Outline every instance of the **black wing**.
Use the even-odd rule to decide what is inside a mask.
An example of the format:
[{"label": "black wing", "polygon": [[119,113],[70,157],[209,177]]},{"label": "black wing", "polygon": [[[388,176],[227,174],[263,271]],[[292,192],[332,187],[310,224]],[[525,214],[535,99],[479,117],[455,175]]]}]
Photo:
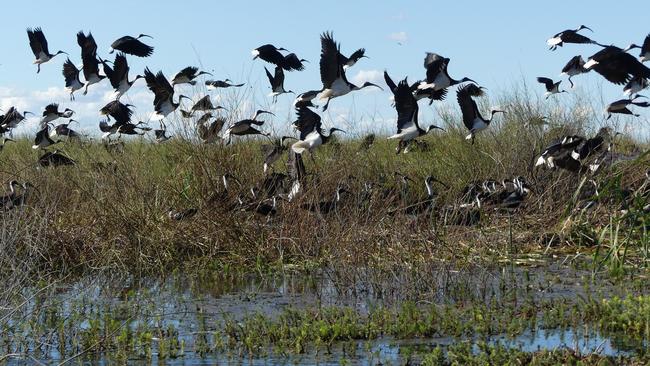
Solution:
[{"label": "black wing", "polygon": [[365,48],[361,48],[351,54],[348,59],[354,63],[355,63],[364,56],[365,52]]},{"label": "black wing", "polygon": [[321,80],[325,89],[330,88],[332,84],[338,77],[343,75],[343,68],[339,58],[339,47],[334,40],[332,34],[328,32],[321,34],[321,47],[320,68]]},{"label": "black wing", "polygon": [[[124,80],[128,80],[128,76],[129,68],[127,60],[123,52],[116,55],[114,63],[114,73],[111,79],[111,83],[114,88],[118,88],[121,81]],[[116,84],[112,84],[115,79]]]},{"label": "black wing", "polygon": [[282,65],[282,66],[285,70],[289,71],[293,70],[300,71],[304,70],[304,66],[303,64],[300,60],[295,53],[290,53],[284,57],[284,61]]},{"label": "black wing", "polygon": [[648,34],[645,38],[643,44],[642,43],[641,54],[646,53],[650,51],[650,34]]},{"label": "black wing", "polygon": [[145,80],[149,89],[153,92],[155,96],[154,101],[154,106],[158,106],[162,102],[169,100],[173,97],[173,88],[162,72],[163,71],[159,71],[155,76],[147,67],[144,72]]},{"label": "black wing", "polygon": [[82,58],[87,55],[92,57],[96,57],[97,45],[90,31],[87,36],[81,31],[77,33],[77,40],[78,44],[81,48],[82,52],[81,51]]},{"label": "black wing", "polygon": [[131,119],[133,112],[128,105],[123,104],[119,101],[115,100],[110,102],[101,109],[101,112],[112,117],[115,121],[115,125],[123,125],[129,123]]},{"label": "black wing", "polygon": [[426,70],[426,81],[430,83],[434,81],[438,74],[445,68],[449,61],[449,59],[441,56],[435,53],[427,52],[424,61],[424,66]]},{"label": "black wing", "polygon": [[402,130],[410,124],[415,123],[416,128],[418,125],[417,119],[418,109],[417,101],[413,95],[412,90],[406,79],[400,81],[394,93],[395,95],[395,105],[397,112],[397,130],[399,134]]},{"label": "black wing", "polygon": [[43,116],[45,116],[49,114],[58,113],[58,109],[59,105],[56,103],[52,103],[48,105],[47,105],[43,113]]},{"label": "black wing", "polygon": [[302,107],[297,109],[297,120],[293,123],[300,133],[300,140],[304,140],[308,134],[316,130],[319,131],[321,130],[321,117],[313,111],[307,107]]},{"label": "black wing", "polygon": [[384,79],[387,85],[394,95],[397,88],[397,86],[394,82],[390,77],[387,72],[388,71],[384,71]]},{"label": "black wing", "polygon": [[30,47],[36,58],[38,58],[40,53],[43,52],[49,54],[48,46],[47,41],[40,27],[38,27],[33,29],[29,28],[27,30],[28,37],[30,42]]},{"label": "black wing", "polygon": [[140,57],[146,57],[150,56],[153,52],[154,48],[150,46],[145,44],[137,39],[129,36],[121,37],[110,46],[115,49],[123,52],[129,54]]},{"label": "black wing", "polygon": [[476,102],[472,99],[472,95],[477,93],[470,87],[478,88],[473,84],[468,84],[458,88],[457,93],[457,100],[461,110],[464,124],[470,131],[473,127],[473,121],[477,118],[478,112],[478,108]]},{"label": "black wing", "polygon": [[553,80],[549,78],[543,77],[537,77],[537,81],[540,83],[544,84],[546,89],[549,90],[550,90],[553,88],[554,84]]},{"label": "black wing", "polygon": [[275,85],[278,87],[283,87],[283,85],[285,77],[282,67],[276,66],[274,73],[274,77]]},{"label": "black wing", "polygon": [[582,69],[584,66],[585,62],[582,57],[582,56],[578,55],[573,57],[572,57],[563,68],[561,72],[565,73],[572,69]]},{"label": "black wing", "polygon": [[95,56],[90,54],[82,54],[83,72],[86,81],[90,79],[94,75],[99,76],[99,62]]},{"label": "black wing", "polygon": [[63,66],[63,70],[62,73],[65,79],[66,87],[71,87],[72,85],[75,81],[79,81],[78,77],[79,75],[79,71],[72,61],[68,58],[65,62]]},{"label": "black wing", "polygon": [[266,74],[266,75],[268,79],[272,89],[276,88],[275,87],[274,77],[269,71],[266,67],[264,67]]},{"label": "black wing", "polygon": [[190,79],[191,79],[195,78],[198,71],[198,67],[190,66],[188,66],[181,70],[175,77],[180,76],[185,76]]},{"label": "black wing", "polygon": [[594,43],[594,41],[589,38],[574,31],[566,31],[562,33],[561,37],[560,37],[563,42],[568,43],[579,44],[583,44]]}]

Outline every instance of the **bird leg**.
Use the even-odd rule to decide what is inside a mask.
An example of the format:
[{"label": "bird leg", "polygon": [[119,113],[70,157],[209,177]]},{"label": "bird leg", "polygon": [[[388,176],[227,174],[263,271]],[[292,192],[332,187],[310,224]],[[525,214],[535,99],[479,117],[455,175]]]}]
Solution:
[{"label": "bird leg", "polygon": [[331,99],[332,98],[328,98],[324,106],[323,107],[323,112],[327,110],[329,103]]},{"label": "bird leg", "polygon": [[39,64],[37,64],[37,74],[40,73],[40,69],[41,65]]}]

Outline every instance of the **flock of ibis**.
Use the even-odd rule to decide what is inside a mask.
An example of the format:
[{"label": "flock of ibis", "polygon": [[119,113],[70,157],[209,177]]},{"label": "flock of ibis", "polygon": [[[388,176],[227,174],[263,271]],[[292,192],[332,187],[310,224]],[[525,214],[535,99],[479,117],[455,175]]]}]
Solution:
[{"label": "flock of ibis", "polygon": [[[227,207],[253,211],[268,217],[276,213],[277,200],[292,201],[302,193],[307,175],[302,156],[306,151],[311,155],[337,132],[346,132],[336,127],[324,129],[319,109],[325,111],[333,100],[364,88],[382,88],[368,81],[358,86],[348,80],[345,72],[367,57],[365,48],[359,48],[347,56],[330,31],[320,35],[321,50],[319,66],[322,86],[296,95],[294,102],[296,120],[292,123],[299,136],[283,136],[275,141],[265,129],[263,116],[274,114],[260,109],[252,117],[229,124],[219,113],[227,108],[214,104],[207,94],[191,105],[182,108],[184,98],[190,102],[190,97],[176,92],[182,84],[195,85],[201,76],[212,74],[190,65],[169,78],[161,71],[153,72],[148,67],[131,79],[128,57],[151,57],[155,49],[146,43],[151,36],[144,34],[120,37],[110,45],[115,59],[101,58],[93,34],[81,31],[76,34],[82,65],[79,69],[68,53],[61,51],[51,53],[42,28],[31,28],[26,31],[38,73],[57,56],[63,54],[69,56],[63,63],[62,74],[71,99],[75,99],[75,92],[82,90],[84,95],[96,84],[108,81],[114,90],[114,99],[98,111],[107,118],[98,124],[104,141],[110,141],[112,135],[143,135],[152,130],[157,144],[170,140],[164,120],[177,112],[185,119],[196,117],[196,135],[202,142],[229,145],[238,136],[263,135],[273,143],[262,145],[264,180],[248,192],[230,199],[228,182],[236,178],[226,172],[223,177],[223,190],[207,200],[211,202],[229,200]],[[417,139],[435,130],[446,131],[433,123],[424,127],[419,120],[419,101],[424,99],[431,103],[444,99],[454,86],[463,122],[468,131],[466,138],[474,145],[477,135],[489,127],[496,114],[508,112],[494,107],[484,118],[475,99],[485,95],[486,89],[469,77],[455,78],[448,73],[449,58],[428,51],[424,58],[423,79],[410,83],[406,77],[395,81],[386,70],[383,77],[392,95],[397,115],[395,133],[387,138],[397,141],[397,154],[408,152],[409,146],[418,143]],[[650,103],[639,93],[650,85],[650,69],[642,63],[650,59],[650,34],[640,46],[633,43],[625,49],[599,43],[580,33],[591,28],[582,25],[556,34],[547,41],[550,51],[568,44],[591,44],[602,48],[586,60],[580,55],[571,58],[561,70],[573,88],[572,78],[593,70],[611,83],[622,86],[625,97],[606,106],[607,120],[614,114],[639,115],[632,109],[648,107]],[[607,162],[616,133],[609,127],[604,127],[593,137],[565,136],[542,151],[535,165],[567,170],[579,174],[592,174]],[[458,223],[475,223],[478,218],[476,210],[486,204],[509,209],[518,207],[531,190],[524,176],[506,179],[478,181],[467,184],[458,205],[441,208],[438,212],[465,211]],[[82,135],[70,128],[75,112],[52,102],[44,108],[32,147],[45,153],[38,159],[41,166],[75,165],[75,161],[58,150],[47,150],[65,140],[80,139]],[[276,102],[281,95],[295,93],[285,87],[285,73],[305,71],[307,61],[282,47],[266,44],[253,49],[252,56],[273,66],[264,68],[270,85],[272,101]],[[147,122],[133,120],[133,106],[120,100],[140,78],[154,95],[152,120],[160,121],[160,128],[152,129]],[[414,202],[403,202],[399,210],[412,216],[431,211],[437,194],[433,184],[447,186],[432,175],[425,179],[426,196]],[[339,185],[329,200],[301,205],[307,210],[326,213],[336,208],[345,197],[354,195],[346,185]],[[31,113],[11,107],[0,116],[0,135],[10,134]],[[0,203],[5,208],[21,204],[25,201],[16,191],[20,186],[25,194],[29,187],[12,180],[9,184],[10,191]],[[562,82],[539,76],[536,81],[544,85],[546,98],[568,92],[560,87]],[[207,89],[238,88],[245,84],[224,80],[204,80]],[[379,194],[386,198],[386,192],[380,193],[375,182],[364,182],[364,190],[356,195],[364,198]],[[178,211],[170,209],[168,218],[181,221],[197,213],[196,208]],[[288,152],[288,174],[272,172],[274,164]],[[368,150],[376,137],[371,133],[362,143],[362,149]],[[404,190],[411,178],[395,173]],[[643,195],[647,195],[650,185],[646,181]],[[638,58],[629,52],[640,49]],[[11,138],[3,137],[1,148]]]}]

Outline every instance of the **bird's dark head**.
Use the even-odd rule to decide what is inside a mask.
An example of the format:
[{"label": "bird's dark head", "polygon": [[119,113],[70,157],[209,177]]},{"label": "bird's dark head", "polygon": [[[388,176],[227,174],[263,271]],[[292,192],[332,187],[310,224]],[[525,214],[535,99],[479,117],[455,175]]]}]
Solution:
[{"label": "bird's dark head", "polygon": [[138,75],[140,74],[136,75],[133,81],[134,82],[139,79],[141,79],[145,77],[142,75]]},{"label": "bird's dark head", "polygon": [[633,49],[637,48],[641,48],[642,47],[633,43],[631,44],[624,49],[623,51],[626,52]]},{"label": "bird's dark head", "polygon": [[580,31],[581,30],[586,29],[592,32],[594,31],[590,28],[584,25],[580,25],[576,31]]},{"label": "bird's dark head", "polygon": [[366,82],[358,89],[362,89],[366,87],[374,87],[378,88],[383,91],[383,88],[376,84],[370,82]]},{"label": "bird's dark head", "polygon": [[261,110],[257,110],[253,118],[254,121],[259,115],[264,114],[269,114],[275,116],[275,114],[269,111]]},{"label": "bird's dark head", "polygon": [[60,50],[56,52],[53,57],[59,55],[59,54],[63,54],[67,55],[69,54],[63,51]]},{"label": "bird's dark head", "polygon": [[10,186],[13,187],[19,186],[20,184],[19,182],[15,180],[11,180],[9,183]]},{"label": "bird's dark head", "polygon": [[427,133],[435,129],[439,129],[446,132],[444,129],[438,126],[434,125],[430,125],[427,129]]},{"label": "bird's dark head", "polygon": [[70,124],[74,122],[76,122],[78,125],[79,123],[78,121],[74,119],[70,119],[68,122],[68,124]]},{"label": "bird's dark head", "polygon": [[394,176],[398,179],[403,183],[405,184],[409,181],[414,182],[413,179],[412,179],[408,176],[396,171],[395,173],[394,171]]},{"label": "bird's dark head", "polygon": [[504,110],[498,109],[492,109],[491,112],[492,116],[497,113],[501,113],[505,114],[508,113]]},{"label": "bird's dark head", "polygon": [[145,37],[148,38],[153,39],[153,37],[149,35],[145,34],[139,34],[138,37],[135,38],[138,39]]}]

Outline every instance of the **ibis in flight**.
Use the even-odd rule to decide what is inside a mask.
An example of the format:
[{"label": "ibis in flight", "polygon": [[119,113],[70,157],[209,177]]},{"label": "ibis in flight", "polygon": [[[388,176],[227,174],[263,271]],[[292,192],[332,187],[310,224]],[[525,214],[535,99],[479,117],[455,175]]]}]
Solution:
[{"label": "ibis in flight", "polygon": [[37,64],[37,73],[40,73],[41,64],[45,63],[49,61],[56,56],[60,54],[68,54],[65,52],[60,50],[53,54],[49,52],[47,40],[41,28],[38,27],[33,29],[27,27],[27,32],[31,49],[35,57],[34,64]]},{"label": "ibis in flight", "polygon": [[396,151],[398,155],[411,141],[426,134],[435,129],[443,129],[434,125],[428,126],[426,130],[421,128],[418,123],[418,112],[419,110],[417,102],[413,94],[414,88],[408,84],[407,78],[401,80],[394,90],[395,106],[397,113],[397,133],[388,137],[388,139],[398,139],[399,143]]},{"label": "ibis in flight", "polygon": [[297,108],[297,119],[293,124],[300,133],[300,140],[292,145],[291,150],[297,154],[302,154],[306,149],[311,153],[320,146],[328,142],[335,131],[344,132],[343,130],[333,127],[329,131],[329,135],[324,135],[322,128],[321,117],[316,113],[307,107]]},{"label": "ibis in flight", "polygon": [[155,76],[147,67],[144,72],[144,77],[148,87],[155,95],[153,104],[154,106],[155,113],[153,118],[157,120],[163,119],[178,108],[182,99],[191,99],[183,95],[179,95],[178,103],[175,103],[173,98],[174,94],[174,89],[162,72],[160,70]]},{"label": "ibis in flight", "polygon": [[114,41],[111,45],[111,54],[116,50],[132,55],[140,57],[146,57],[150,56],[153,52],[154,48],[140,41],[140,38],[146,37],[149,38],[153,38],[150,36],[145,34],[141,34],[136,37],[129,36],[125,36],[118,39]]},{"label": "ibis in flight", "polygon": [[129,68],[127,60],[124,54],[120,52],[115,57],[112,68],[104,61],[102,61],[103,65],[103,70],[110,82],[112,87],[114,88],[115,96],[118,100],[126,93],[137,80],[144,77],[141,75],[137,75],[133,80],[129,80]]},{"label": "ibis in flight", "polygon": [[488,127],[496,113],[505,113],[505,111],[497,109],[491,109],[491,118],[485,119],[479,112],[477,104],[473,99],[473,97],[481,96],[484,94],[482,89],[483,88],[471,83],[458,88],[457,93],[457,100],[462,112],[463,123],[470,132],[466,137],[467,140],[471,139],[473,145],[476,133],[480,132]]},{"label": "ibis in flight", "polygon": [[209,95],[206,95],[197,101],[192,107],[190,111],[192,111],[190,113],[198,111],[209,111],[223,109],[227,109],[223,107],[218,105],[216,106],[215,107],[211,100]]},{"label": "ibis in flight", "polygon": [[626,84],[623,90],[624,94],[630,97],[637,95],[640,91],[649,87],[650,83],[649,79],[641,77],[635,76]]},{"label": "ibis in flight", "polygon": [[28,113],[33,115],[33,113],[25,110],[22,114],[13,106],[11,106],[4,115],[0,115],[0,126],[4,129],[12,129],[18,126],[19,123],[26,119],[25,117]]},{"label": "ibis in flight", "polygon": [[572,77],[589,71],[584,68],[585,62],[582,56],[578,55],[571,58],[563,68],[561,73],[568,76],[568,80],[572,88],[575,86],[571,79]]},{"label": "ibis in flight", "polygon": [[606,110],[607,116],[607,120],[611,119],[612,114],[624,114],[631,115],[635,117],[639,117],[641,115],[633,113],[628,107],[630,106],[649,107],[650,103],[646,101],[637,101],[637,99],[644,96],[637,95],[635,98],[629,99],[622,99],[611,103],[607,105]]},{"label": "ibis in flight", "polygon": [[578,33],[580,30],[587,29],[593,32],[590,28],[584,25],[580,25],[577,29],[568,29],[558,33],[553,36],[547,40],[547,45],[550,46],[550,50],[556,50],[558,47],[562,47],[564,43],[583,44],[594,44],[601,45],[596,42],[585,36]]},{"label": "ibis in flight", "polygon": [[544,84],[546,90],[545,95],[545,99],[548,99],[551,95],[566,92],[566,90],[559,90],[559,86],[561,82],[561,80],[557,82],[555,82],[551,79],[546,77],[537,77],[537,81],[542,84]]},{"label": "ibis in flight", "polygon": [[67,108],[62,112],[59,112],[58,107],[60,106],[56,103],[52,103],[47,105],[42,113],[42,117],[40,123],[40,128],[43,129],[47,123],[51,122],[59,118],[69,118],[75,113],[71,109]]},{"label": "ibis in flight", "polygon": [[271,63],[288,71],[291,71],[295,70],[300,71],[304,69],[304,65],[302,63],[307,60],[299,59],[295,53],[291,53],[285,56],[280,51],[289,51],[282,47],[278,48],[271,44],[266,44],[252,50],[253,59],[259,58],[269,63]]},{"label": "ibis in flight", "polygon": [[327,32],[321,35],[321,46],[320,69],[321,79],[323,86],[320,95],[320,99],[326,100],[326,104],[322,107],[325,112],[331,99],[345,95],[351,92],[372,86],[381,89],[381,87],[370,82],[366,82],[360,86],[357,86],[347,80],[345,73],[343,61],[340,56],[340,46],[334,41],[332,33]]},{"label": "ibis in flight", "polygon": [[282,94],[289,93],[295,93],[290,90],[285,90],[284,85],[284,78],[285,78],[283,70],[281,66],[276,66],[273,76],[266,67],[264,68],[266,72],[267,77],[271,86],[272,92],[268,95],[273,97],[273,103],[277,102],[277,97]]},{"label": "ibis in flight", "polygon": [[650,69],[644,65],[637,59],[620,48],[615,46],[607,46],[590,57],[583,67],[587,70],[594,70],[612,83],[619,85],[625,85],[631,78],[635,77],[650,78]]},{"label": "ibis in flight", "polygon": [[241,120],[228,127],[224,133],[223,138],[226,142],[226,145],[230,144],[232,135],[240,136],[247,135],[260,135],[269,136],[269,134],[261,131],[252,126],[261,126],[266,122],[257,120],[260,114],[269,114],[274,115],[273,113],[268,111],[258,110],[252,119],[247,119]]},{"label": "ibis in flight", "polygon": [[454,79],[449,76],[447,69],[450,59],[431,52],[427,52],[424,61],[424,66],[426,70],[426,80],[421,82],[417,89],[432,89],[435,91],[439,91],[447,88],[451,86],[466,82],[476,82],[466,76],[459,80]]},{"label": "ibis in flight", "polygon": [[240,87],[244,85],[245,85],[245,83],[235,84],[229,79],[224,79],[226,80],[209,80],[205,81],[205,85],[206,85],[208,90],[214,90],[218,88]]},{"label": "ibis in flight", "polygon": [[74,92],[83,88],[84,84],[80,81],[79,76],[80,71],[69,58],[63,63],[63,69],[62,73],[64,77],[66,89],[70,92],[70,99],[71,101],[75,100],[74,96]]},{"label": "ibis in flight", "polygon": [[86,95],[90,85],[95,84],[107,77],[99,74],[99,61],[96,54],[97,49],[97,45],[91,32],[86,35],[81,31],[77,33],[77,41],[82,51],[81,53],[83,66],[82,70],[86,81],[83,95]]},{"label": "ibis in flight", "polygon": [[173,86],[177,85],[184,84],[196,85],[196,80],[193,80],[201,75],[213,75],[210,73],[205,71],[201,71],[196,67],[192,66],[188,66],[183,69],[173,76],[172,81]]}]

